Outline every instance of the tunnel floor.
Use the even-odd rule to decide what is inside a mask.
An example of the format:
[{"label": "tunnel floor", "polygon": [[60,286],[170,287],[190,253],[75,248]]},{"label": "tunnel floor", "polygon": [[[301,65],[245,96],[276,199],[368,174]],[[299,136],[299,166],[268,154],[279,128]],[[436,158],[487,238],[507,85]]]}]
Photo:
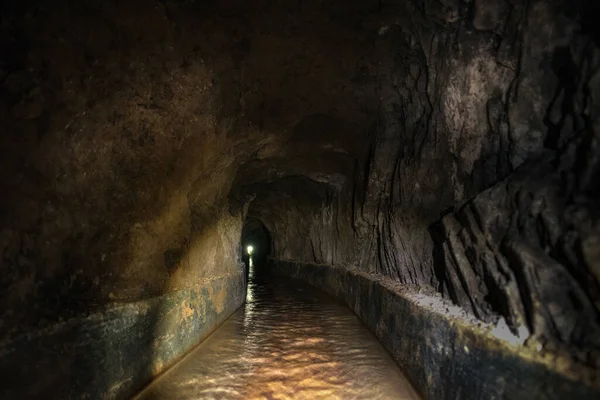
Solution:
[{"label": "tunnel floor", "polygon": [[270,276],[260,278],[254,277],[251,270],[246,304],[197,348],[143,391],[137,399],[418,399],[416,392],[379,342],[350,310],[317,289],[295,280]]}]

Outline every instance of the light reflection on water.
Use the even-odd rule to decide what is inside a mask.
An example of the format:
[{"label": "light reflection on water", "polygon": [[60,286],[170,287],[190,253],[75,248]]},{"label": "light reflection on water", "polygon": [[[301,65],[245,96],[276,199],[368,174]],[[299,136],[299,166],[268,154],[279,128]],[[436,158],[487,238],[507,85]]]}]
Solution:
[{"label": "light reflection on water", "polygon": [[254,268],[250,269],[247,303],[199,347],[141,394],[140,399],[419,399],[410,384],[379,343],[351,311],[314,288],[294,280],[271,277],[262,281],[254,276]]}]

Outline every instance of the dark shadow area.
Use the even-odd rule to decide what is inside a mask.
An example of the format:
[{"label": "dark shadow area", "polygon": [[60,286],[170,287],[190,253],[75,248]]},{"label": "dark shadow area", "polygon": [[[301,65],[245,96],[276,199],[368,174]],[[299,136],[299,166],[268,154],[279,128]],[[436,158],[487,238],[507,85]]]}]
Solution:
[{"label": "dark shadow area", "polygon": [[242,254],[243,261],[246,265],[246,279],[263,277],[268,274],[267,260],[269,255],[271,254],[272,242],[271,234],[264,224],[260,220],[253,218],[249,218],[244,223],[241,236]]}]

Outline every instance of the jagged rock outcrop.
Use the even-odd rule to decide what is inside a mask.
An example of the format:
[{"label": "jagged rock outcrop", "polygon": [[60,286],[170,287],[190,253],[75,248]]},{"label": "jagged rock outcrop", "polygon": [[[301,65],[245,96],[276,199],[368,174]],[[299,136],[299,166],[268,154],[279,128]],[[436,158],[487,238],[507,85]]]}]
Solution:
[{"label": "jagged rock outcrop", "polygon": [[[595,162],[598,125],[599,61],[597,34],[586,21],[592,4],[572,10],[560,2],[497,2],[456,2],[456,7],[436,8],[435,2],[407,3],[409,14],[390,17],[380,31],[380,46],[391,51],[379,60],[380,88],[380,103],[377,122],[367,131],[365,148],[356,165],[350,189],[337,190],[314,212],[293,211],[287,218],[273,223],[273,232],[286,232],[286,225],[301,231],[275,236],[276,258],[356,267],[426,290],[439,291],[487,322],[505,317],[514,333],[541,341],[547,350],[571,352],[581,362],[598,365],[598,303],[596,193],[577,184],[581,178],[593,183],[598,171]],[[303,246],[294,238],[305,237]]]},{"label": "jagged rock outcrop", "polygon": [[483,320],[502,314],[515,328],[522,327],[535,334],[538,340],[556,351],[558,345],[568,344],[578,351],[578,358],[597,367],[600,332],[598,325],[598,314],[600,257],[598,256],[600,236],[597,207],[600,201],[597,185],[600,169],[600,137],[590,130],[579,140],[571,142],[560,155],[549,151],[523,165],[505,180],[475,197],[459,210],[442,218],[436,239],[438,278],[442,292]]}]

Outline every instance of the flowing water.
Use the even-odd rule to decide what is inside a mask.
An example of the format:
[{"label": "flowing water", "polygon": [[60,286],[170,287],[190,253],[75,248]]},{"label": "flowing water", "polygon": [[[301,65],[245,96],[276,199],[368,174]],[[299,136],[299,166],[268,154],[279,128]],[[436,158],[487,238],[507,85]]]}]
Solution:
[{"label": "flowing water", "polygon": [[196,349],[141,393],[139,399],[373,399],[419,399],[405,377],[378,341],[349,309],[318,290],[299,281],[274,277],[262,280],[251,277],[246,304]]}]

